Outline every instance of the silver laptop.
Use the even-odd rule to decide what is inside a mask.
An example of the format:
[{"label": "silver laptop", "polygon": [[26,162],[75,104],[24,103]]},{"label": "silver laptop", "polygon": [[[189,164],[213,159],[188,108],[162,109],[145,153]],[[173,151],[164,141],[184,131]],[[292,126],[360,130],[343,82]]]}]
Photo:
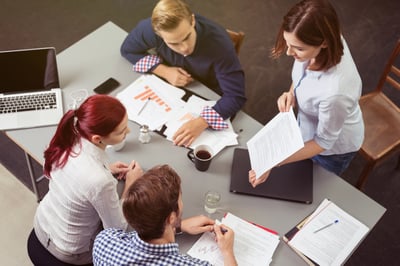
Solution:
[{"label": "silver laptop", "polygon": [[41,48],[6,51],[0,51],[0,130],[16,129],[54,125],[58,124],[63,114],[62,97],[62,93],[60,89],[56,58],[56,52],[54,48]]}]

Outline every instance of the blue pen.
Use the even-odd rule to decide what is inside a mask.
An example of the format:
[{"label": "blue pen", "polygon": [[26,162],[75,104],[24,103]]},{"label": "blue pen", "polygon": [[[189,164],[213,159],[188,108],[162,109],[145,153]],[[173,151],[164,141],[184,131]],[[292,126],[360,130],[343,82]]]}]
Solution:
[{"label": "blue pen", "polygon": [[335,220],[335,221],[320,228],[314,231],[314,233],[316,233],[333,225],[339,222],[339,220]]}]

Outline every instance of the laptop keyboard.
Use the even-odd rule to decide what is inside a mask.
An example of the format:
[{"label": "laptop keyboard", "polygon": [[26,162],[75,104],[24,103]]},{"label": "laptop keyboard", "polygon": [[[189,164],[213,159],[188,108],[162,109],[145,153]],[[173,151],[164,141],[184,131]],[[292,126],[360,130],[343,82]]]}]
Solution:
[{"label": "laptop keyboard", "polygon": [[5,113],[11,113],[27,111],[38,110],[52,109],[56,109],[57,105],[56,100],[56,92],[47,92],[45,93],[36,94],[30,95],[22,95],[6,97],[0,98],[0,114]]}]

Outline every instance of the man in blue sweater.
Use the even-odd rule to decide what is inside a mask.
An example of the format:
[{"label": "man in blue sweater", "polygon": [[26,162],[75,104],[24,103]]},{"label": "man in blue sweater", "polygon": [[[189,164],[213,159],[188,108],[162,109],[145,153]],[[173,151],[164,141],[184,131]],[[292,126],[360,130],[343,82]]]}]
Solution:
[{"label": "man in blue sweater", "polygon": [[244,74],[232,42],[225,29],[213,22],[192,12],[184,0],[160,0],[153,10],[152,17],[141,21],[130,33],[124,41],[121,47],[121,54],[134,65],[134,71],[144,73],[152,73],[164,79],[174,86],[183,87],[195,80],[199,81],[223,96],[212,107],[208,106],[204,107],[199,117],[191,120],[182,125],[173,136],[173,140],[176,145],[189,146],[207,127],[217,130],[226,129],[228,125],[225,120],[235,115],[242,107],[246,100]]}]

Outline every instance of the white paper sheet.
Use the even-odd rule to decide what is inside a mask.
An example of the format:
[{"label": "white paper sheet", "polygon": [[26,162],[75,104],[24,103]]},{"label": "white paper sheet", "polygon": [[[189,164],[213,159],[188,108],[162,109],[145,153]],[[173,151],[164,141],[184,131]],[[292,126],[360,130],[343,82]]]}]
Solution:
[{"label": "white paper sheet", "polygon": [[304,147],[304,144],[301,133],[292,109],[288,112],[280,112],[247,142],[251,165],[256,174],[256,178],[258,178],[264,173],[269,170],[288,157],[303,147]]},{"label": "white paper sheet", "polygon": [[[252,224],[230,213],[228,213],[220,222],[230,227],[235,232],[234,248],[234,252],[238,265],[250,265],[259,266],[269,265],[272,259],[272,257],[279,243],[279,236],[266,230]],[[223,258],[220,252],[217,244],[214,239],[215,237],[213,233],[208,232],[203,234],[187,253],[190,255],[208,261],[214,265],[223,265]]]},{"label": "white paper sheet", "polygon": [[[310,217],[307,222],[292,239],[289,244],[302,253],[320,265],[342,265],[344,261],[347,257],[368,232],[369,228],[347,213],[329,200],[325,199]],[[338,219],[338,222],[326,227],[325,226],[330,224]],[[316,231],[324,227],[324,230]]]},{"label": "white paper sheet", "polygon": [[[198,97],[193,94],[188,100],[185,106],[183,106],[175,112],[173,117],[166,123],[167,128],[164,132],[168,140],[172,141],[172,138],[176,131],[186,122],[194,118],[198,117],[205,106],[211,106],[215,105],[215,101],[207,101]],[[205,144],[212,147],[214,156],[224,148],[227,146],[236,145],[238,144],[237,135],[234,131],[231,123],[229,119],[225,120],[228,124],[228,129],[220,130],[205,129],[200,135],[190,146],[193,150],[196,146]]]},{"label": "white paper sheet", "polygon": [[154,130],[158,129],[172,117],[174,117],[175,113],[186,104],[181,98],[186,93],[181,89],[177,88],[167,83],[154,75],[142,75],[126,88],[117,95],[117,98],[123,103],[127,110],[129,120],[134,121],[141,125],[145,124],[148,125],[150,130]]}]

